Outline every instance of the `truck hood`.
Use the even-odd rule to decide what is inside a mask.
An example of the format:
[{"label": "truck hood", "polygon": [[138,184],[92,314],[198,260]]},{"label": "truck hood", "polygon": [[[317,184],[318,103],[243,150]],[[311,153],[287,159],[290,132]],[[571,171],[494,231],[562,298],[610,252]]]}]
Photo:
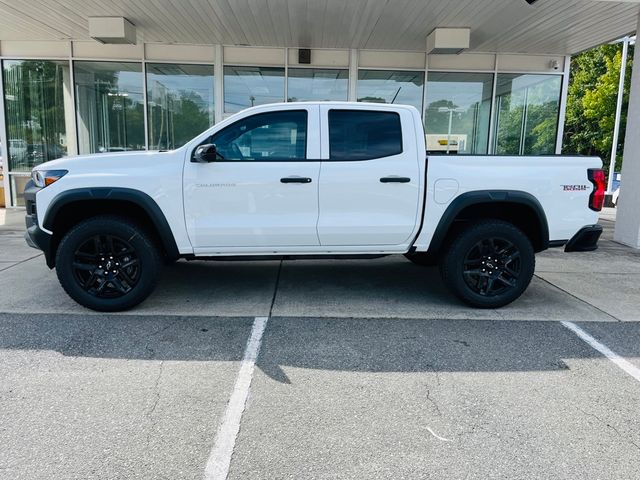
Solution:
[{"label": "truck hood", "polygon": [[134,168],[142,166],[148,167],[164,159],[171,158],[175,158],[177,150],[169,151],[150,150],[148,151],[135,151],[102,153],[86,155],[69,156],[43,163],[35,167],[34,170],[52,170],[63,169],[75,173],[121,170],[119,173],[125,173],[122,169]]}]

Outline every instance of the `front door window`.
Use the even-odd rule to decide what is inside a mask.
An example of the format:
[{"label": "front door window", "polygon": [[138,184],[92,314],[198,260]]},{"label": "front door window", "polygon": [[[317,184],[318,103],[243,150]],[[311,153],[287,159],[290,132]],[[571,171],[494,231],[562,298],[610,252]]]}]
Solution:
[{"label": "front door window", "polygon": [[214,143],[222,161],[302,161],[306,159],[307,126],[307,110],[291,110],[253,115],[229,126],[212,136],[206,143]]}]

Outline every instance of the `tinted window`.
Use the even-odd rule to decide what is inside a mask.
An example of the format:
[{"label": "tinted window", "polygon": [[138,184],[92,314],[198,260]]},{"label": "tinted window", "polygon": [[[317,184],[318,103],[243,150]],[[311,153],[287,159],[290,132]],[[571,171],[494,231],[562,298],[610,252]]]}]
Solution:
[{"label": "tinted window", "polygon": [[395,155],[402,153],[402,138],[400,117],[397,113],[356,110],[329,110],[329,126],[330,160],[365,160]]},{"label": "tinted window", "polygon": [[224,160],[237,161],[249,161],[256,160],[281,161],[302,160],[306,159],[307,110],[289,111],[276,112],[253,115],[238,121],[220,131],[204,143],[215,143],[218,152]]}]

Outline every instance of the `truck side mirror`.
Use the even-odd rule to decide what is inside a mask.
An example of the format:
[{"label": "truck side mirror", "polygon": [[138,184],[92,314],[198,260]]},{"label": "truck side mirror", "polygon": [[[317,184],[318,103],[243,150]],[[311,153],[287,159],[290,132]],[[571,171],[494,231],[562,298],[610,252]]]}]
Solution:
[{"label": "truck side mirror", "polygon": [[194,163],[207,163],[214,162],[218,157],[217,149],[215,144],[204,144],[197,147],[194,152],[191,161]]}]

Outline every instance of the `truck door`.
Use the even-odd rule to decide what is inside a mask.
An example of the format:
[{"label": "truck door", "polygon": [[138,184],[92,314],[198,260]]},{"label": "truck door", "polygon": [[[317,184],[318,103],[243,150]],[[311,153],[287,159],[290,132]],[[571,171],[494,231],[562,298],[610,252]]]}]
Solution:
[{"label": "truck door", "polygon": [[424,158],[424,152],[417,152],[416,135],[413,116],[409,110],[375,109],[364,105],[345,108],[334,106],[321,106],[322,139],[321,143],[322,161],[320,175],[318,235],[321,245],[347,246],[400,245],[409,242],[416,231],[419,220],[418,213],[421,178],[419,160]]},{"label": "truck door", "polygon": [[234,122],[191,148],[187,155],[191,156],[198,145],[214,143],[220,158],[210,163],[195,163],[188,158],[185,163],[184,180],[184,203],[187,228],[195,253],[216,252],[218,247],[225,247],[223,251],[229,251],[231,247],[319,246],[316,226],[318,217],[319,143],[319,106],[297,106],[293,104],[273,111],[251,114]]}]

